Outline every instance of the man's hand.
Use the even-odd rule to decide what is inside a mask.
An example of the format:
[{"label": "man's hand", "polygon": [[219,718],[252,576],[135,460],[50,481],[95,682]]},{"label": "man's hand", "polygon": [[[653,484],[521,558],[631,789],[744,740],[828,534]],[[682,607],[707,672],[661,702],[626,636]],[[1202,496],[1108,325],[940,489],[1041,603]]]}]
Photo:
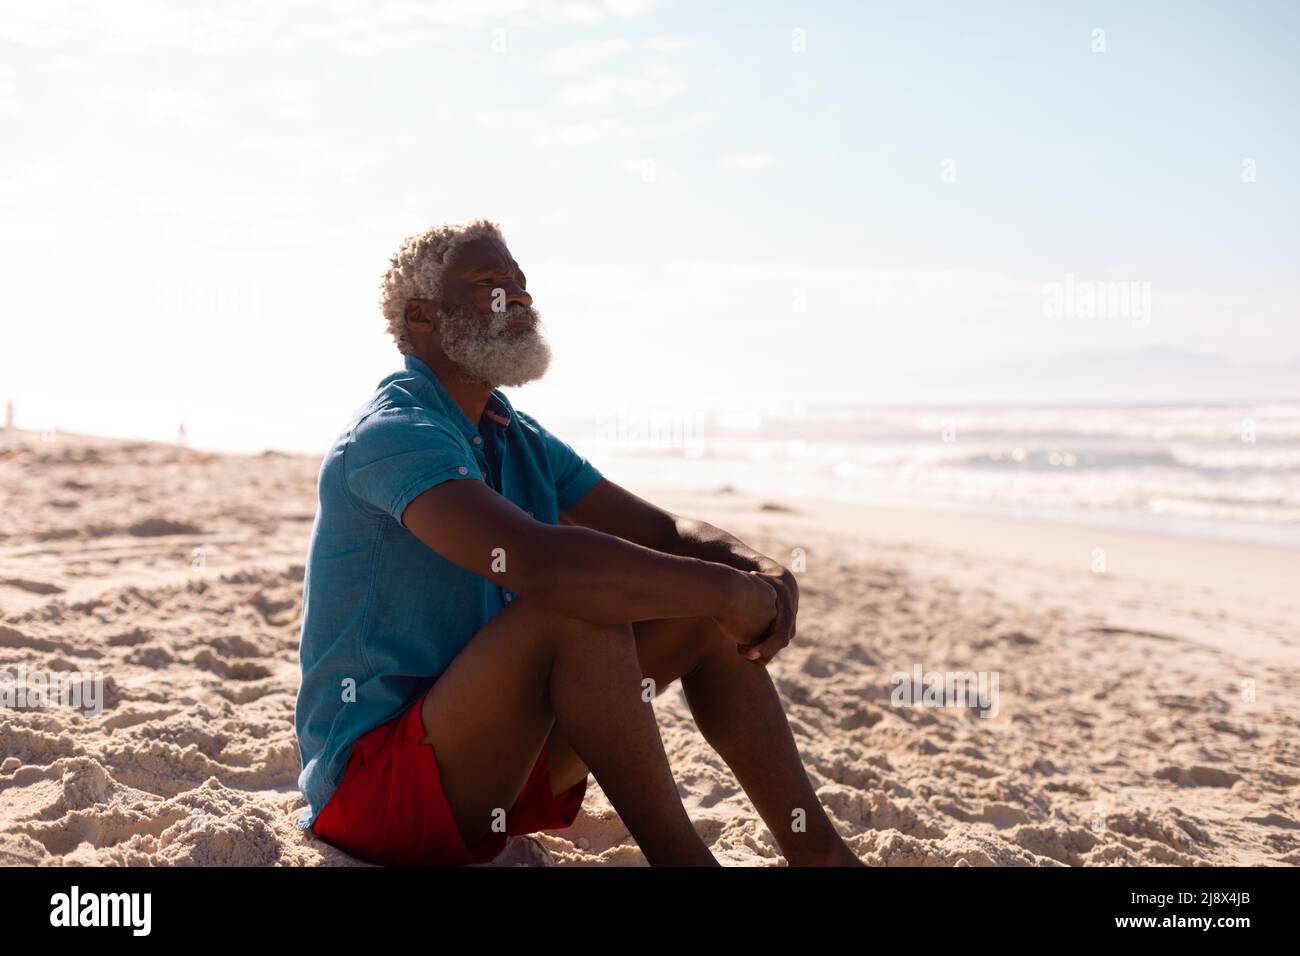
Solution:
[{"label": "man's hand", "polygon": [[795,637],[799,598],[798,587],[794,574],[772,561],[773,568],[759,572],[751,572],[769,583],[777,594],[777,613],[764,633],[751,643],[737,645],[737,650],[750,660],[765,666]]},{"label": "man's hand", "polygon": [[722,630],[741,647],[762,638],[769,630],[778,613],[778,603],[775,589],[765,577],[756,572],[737,574],[738,587],[725,612],[715,618]]},{"label": "man's hand", "polygon": [[640,498],[603,477],[586,495],[561,515],[561,522],[592,528],[667,554],[685,555],[735,568],[763,582],[776,592],[776,612],[747,634],[743,632],[754,623],[736,618],[735,613],[715,618],[737,642],[739,653],[764,666],[794,637],[798,602],[798,587],[793,574],[774,560],[756,551],[726,532],[705,522],[676,515]]}]

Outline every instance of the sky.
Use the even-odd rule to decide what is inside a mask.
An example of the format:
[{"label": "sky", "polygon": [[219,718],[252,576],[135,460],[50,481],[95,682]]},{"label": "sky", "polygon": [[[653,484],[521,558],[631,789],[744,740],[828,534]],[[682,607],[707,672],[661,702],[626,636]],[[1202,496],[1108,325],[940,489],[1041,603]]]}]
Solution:
[{"label": "sky", "polygon": [[833,402],[925,401],[934,382],[979,381],[979,370],[1102,352],[1188,351],[1251,367],[1300,357],[1300,111],[1299,3],[701,3],[645,0],[193,3],[2,2],[0,27],[0,400],[12,399],[19,426],[169,439],[184,420],[191,444],[222,449],[322,451],[380,379],[402,364],[378,310],[378,280],[403,238],[435,224],[485,217],[499,223],[528,283],[556,355],[546,378],[510,392],[515,404],[539,417],[593,415],[612,406],[750,411]]}]

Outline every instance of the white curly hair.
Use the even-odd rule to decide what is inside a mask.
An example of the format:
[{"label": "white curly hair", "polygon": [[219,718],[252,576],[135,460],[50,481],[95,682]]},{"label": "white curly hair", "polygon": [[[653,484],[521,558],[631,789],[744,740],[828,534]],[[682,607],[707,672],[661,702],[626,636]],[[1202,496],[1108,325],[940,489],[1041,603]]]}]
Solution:
[{"label": "white curly hair", "polygon": [[414,352],[405,316],[407,302],[413,298],[439,299],[442,273],[454,250],[467,241],[489,235],[505,243],[504,237],[498,224],[484,218],[464,223],[435,226],[422,233],[406,238],[393,256],[380,284],[380,305],[388,330],[402,355]]}]

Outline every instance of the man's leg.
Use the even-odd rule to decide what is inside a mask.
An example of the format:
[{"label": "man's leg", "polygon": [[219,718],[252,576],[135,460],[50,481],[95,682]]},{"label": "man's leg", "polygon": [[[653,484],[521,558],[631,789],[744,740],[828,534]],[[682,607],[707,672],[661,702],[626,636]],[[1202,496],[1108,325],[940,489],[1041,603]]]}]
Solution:
[{"label": "man's leg", "polygon": [[[730,767],[792,865],[862,865],[830,822],[809,781],[778,695],[766,668],[747,660],[735,651],[735,644],[708,617],[637,622],[634,626],[638,656],[644,676],[655,680],[657,694],[680,677],[689,708],[703,736]],[[587,769],[557,727],[548,738],[553,789],[559,794],[582,779]],[[803,810],[804,832],[794,831],[795,810]]]},{"label": "man's leg", "polygon": [[589,767],[651,865],[718,865],[692,826],[677,793],[651,703],[641,698],[642,675],[631,625],[601,625],[556,615],[522,598],[495,615],[458,654],[423,699],[424,743],[432,744],[446,797],[465,843],[470,846],[489,833],[495,816],[505,813],[516,800],[551,730],[560,727],[571,750]]}]

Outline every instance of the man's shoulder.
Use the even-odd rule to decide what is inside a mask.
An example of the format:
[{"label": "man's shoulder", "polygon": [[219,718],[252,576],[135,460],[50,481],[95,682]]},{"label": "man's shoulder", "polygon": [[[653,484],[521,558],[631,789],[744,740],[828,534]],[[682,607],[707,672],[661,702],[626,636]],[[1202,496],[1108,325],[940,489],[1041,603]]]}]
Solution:
[{"label": "man's shoulder", "polygon": [[355,408],[341,436],[346,443],[356,442],[358,436],[403,429],[431,426],[455,433],[454,424],[445,411],[430,404],[421,394],[421,381],[416,373],[408,370],[400,370],[384,377],[367,400]]},{"label": "man's shoulder", "polygon": [[343,438],[345,446],[361,446],[379,450],[429,446],[433,443],[467,449],[467,444],[448,415],[442,412],[417,403],[381,400],[361,410]]}]

